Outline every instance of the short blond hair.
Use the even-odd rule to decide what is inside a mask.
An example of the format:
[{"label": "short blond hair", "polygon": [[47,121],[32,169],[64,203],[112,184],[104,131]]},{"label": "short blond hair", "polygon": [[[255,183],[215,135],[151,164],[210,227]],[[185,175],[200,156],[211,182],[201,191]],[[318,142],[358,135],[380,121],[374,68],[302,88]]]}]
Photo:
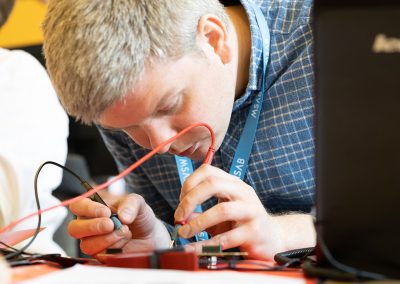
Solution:
[{"label": "short blond hair", "polygon": [[179,57],[195,49],[195,41],[197,25],[201,16],[209,13],[220,17],[227,25],[227,16],[221,4],[216,0],[51,0],[48,9],[43,25],[44,39],[44,52],[48,71],[61,102],[68,113],[84,123],[89,124],[97,121],[104,110],[113,103],[127,95],[142,74],[145,67],[153,61]]}]

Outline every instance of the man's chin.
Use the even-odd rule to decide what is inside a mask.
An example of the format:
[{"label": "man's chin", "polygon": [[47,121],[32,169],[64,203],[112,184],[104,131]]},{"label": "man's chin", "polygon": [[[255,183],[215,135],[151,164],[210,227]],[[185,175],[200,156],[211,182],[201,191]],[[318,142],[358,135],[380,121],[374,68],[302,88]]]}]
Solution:
[{"label": "man's chin", "polygon": [[202,149],[197,149],[197,150],[192,153],[191,153],[187,155],[185,155],[185,156],[193,161],[203,161],[205,159],[207,152],[200,150]]},{"label": "man's chin", "polygon": [[195,152],[191,154],[186,156],[188,158],[192,160],[193,161],[202,161],[205,157],[206,156],[200,153]]},{"label": "man's chin", "polygon": [[193,161],[200,161],[204,159],[206,154],[200,153],[200,151],[196,151],[192,153],[182,153],[178,154],[172,153],[170,151],[170,154],[182,157],[185,157],[191,159]]}]

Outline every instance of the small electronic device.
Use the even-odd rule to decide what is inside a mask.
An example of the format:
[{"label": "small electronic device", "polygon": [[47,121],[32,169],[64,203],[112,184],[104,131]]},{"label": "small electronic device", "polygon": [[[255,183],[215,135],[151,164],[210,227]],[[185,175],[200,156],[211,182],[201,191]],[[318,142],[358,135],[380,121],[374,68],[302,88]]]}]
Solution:
[{"label": "small electronic device", "polygon": [[184,246],[176,246],[168,249],[149,251],[145,251],[128,253],[124,253],[120,250],[107,250],[107,252],[96,256],[98,260],[108,266],[118,267],[135,268],[171,269],[195,271],[201,268],[205,268],[212,269],[216,268],[220,259],[242,258],[248,254],[245,252],[239,252],[222,251],[221,246],[203,246],[201,253],[191,252],[185,251]]}]

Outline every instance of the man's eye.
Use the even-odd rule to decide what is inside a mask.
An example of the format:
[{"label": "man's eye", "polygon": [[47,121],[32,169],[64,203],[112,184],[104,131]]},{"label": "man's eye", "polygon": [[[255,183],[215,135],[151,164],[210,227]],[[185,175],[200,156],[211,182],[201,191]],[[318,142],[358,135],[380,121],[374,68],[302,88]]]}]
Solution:
[{"label": "man's eye", "polygon": [[157,115],[170,115],[176,112],[176,107],[174,106],[170,107],[168,107],[160,109],[157,111]]},{"label": "man's eye", "polygon": [[172,115],[176,113],[180,110],[183,103],[183,95],[182,97],[183,92],[181,91],[174,96],[167,101],[166,101],[164,105],[157,110],[156,114],[157,116],[161,116]]},{"label": "man's eye", "polygon": [[161,116],[166,115],[171,115],[176,113],[177,112],[178,112],[180,104],[180,100],[178,99],[172,102],[164,107],[160,108],[157,112],[157,115]]}]

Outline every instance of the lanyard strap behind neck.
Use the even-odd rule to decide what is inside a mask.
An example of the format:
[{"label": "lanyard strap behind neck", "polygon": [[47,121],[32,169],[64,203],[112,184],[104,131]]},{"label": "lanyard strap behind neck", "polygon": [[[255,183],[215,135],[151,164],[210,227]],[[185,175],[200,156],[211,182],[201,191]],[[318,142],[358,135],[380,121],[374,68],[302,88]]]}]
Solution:
[{"label": "lanyard strap behind neck", "polygon": [[255,14],[257,23],[260,29],[262,40],[262,80],[261,89],[257,96],[255,97],[248,113],[244,128],[239,141],[230,169],[229,173],[238,177],[243,180],[247,169],[248,163],[255,137],[260,115],[262,107],[265,89],[265,78],[269,55],[270,35],[268,26],[260,8],[253,3],[249,3],[250,6]]}]

